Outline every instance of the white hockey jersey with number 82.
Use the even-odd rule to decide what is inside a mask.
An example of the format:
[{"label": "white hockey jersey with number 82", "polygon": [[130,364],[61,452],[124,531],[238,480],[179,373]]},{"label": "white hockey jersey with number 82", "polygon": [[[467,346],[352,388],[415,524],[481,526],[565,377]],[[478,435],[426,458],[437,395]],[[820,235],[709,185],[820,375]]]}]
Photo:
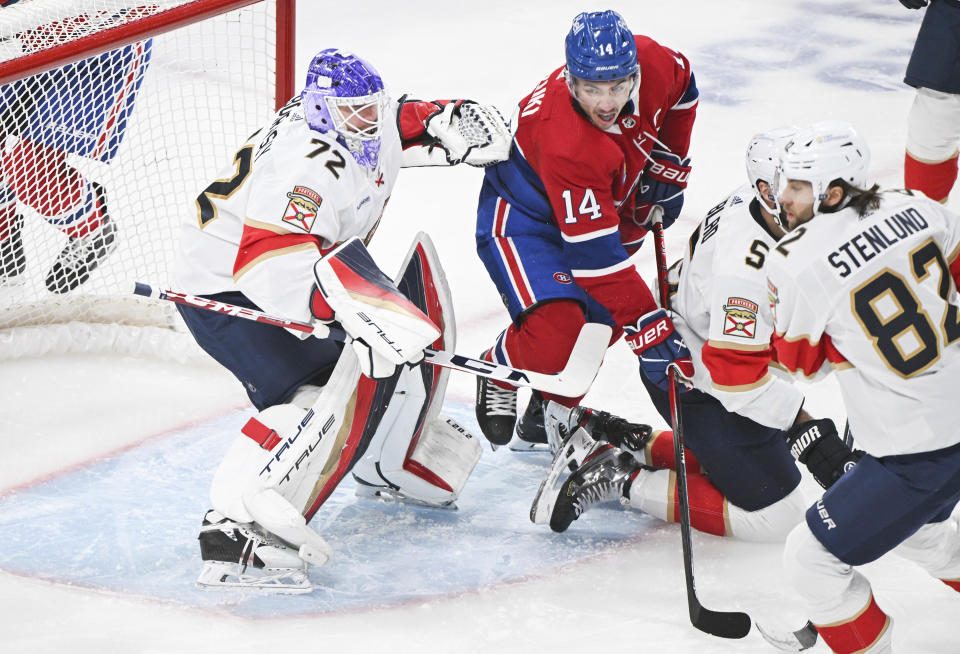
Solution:
[{"label": "white hockey jersey with number 82", "polygon": [[883,193],[881,207],[861,218],[851,207],[833,214],[822,214],[786,235],[771,252],[767,265],[769,292],[775,328],[774,342],[780,362],[792,370],[816,370],[826,359],[836,373],[857,445],[878,457],[940,449],[960,442],[960,405],[956,397],[960,382],[960,306],[955,279],[960,271],[960,217],[922,195],[892,191]]}]

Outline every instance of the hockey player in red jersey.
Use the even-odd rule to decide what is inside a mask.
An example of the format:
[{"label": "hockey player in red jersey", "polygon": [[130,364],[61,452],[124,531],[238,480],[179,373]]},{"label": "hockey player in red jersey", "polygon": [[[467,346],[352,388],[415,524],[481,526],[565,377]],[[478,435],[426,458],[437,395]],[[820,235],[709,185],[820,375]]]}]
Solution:
[{"label": "hockey player in red jersey", "polygon": [[315,55],[309,67],[306,86],[240,147],[233,160],[197,199],[197,212],[184,223],[178,284],[190,293],[302,321],[338,322],[350,338],[348,347],[332,339],[302,338],[284,329],[178,305],[181,315],[200,346],[238,378],[259,413],[244,425],[214,475],[210,496],[213,509],[206,514],[200,534],[201,555],[205,563],[199,582],[203,586],[255,587],[287,592],[310,591],[307,564],[322,565],[332,553],[321,536],[307,525],[339,483],[351,471],[364,494],[397,497],[439,507],[451,507],[481,453],[476,439],[440,413],[447,372],[421,362],[424,347],[453,348],[454,323],[442,270],[426,235],[420,235],[395,280],[382,273],[364,246],[376,229],[402,166],[466,164],[484,166],[506,157],[510,134],[497,109],[465,100],[433,102],[388,98],[380,75],[369,63],[349,52],[329,48]]},{"label": "hockey player in red jersey", "polygon": [[[811,418],[802,409],[804,397],[800,389],[777,373],[771,344],[772,322],[768,307],[764,261],[784,233],[772,187],[779,162],[779,151],[798,128],[787,127],[753,135],[745,154],[748,181],[711,209],[691,234],[684,256],[670,270],[675,327],[690,349],[694,364],[693,389],[680,395],[679,411],[684,427],[684,443],[693,455],[686,458],[691,527],[705,532],[744,540],[782,542],[802,517],[805,499],[799,487],[801,475],[787,445],[794,437],[794,423],[802,425]],[[644,439],[611,439],[602,429],[594,430],[602,442],[593,440],[589,422],[582,436],[565,424],[568,435],[538,493],[531,516],[561,532],[597,501],[616,500],[666,521],[676,521],[678,505],[672,431],[652,432]],[[822,452],[832,447],[833,460],[805,459],[814,477],[827,488],[843,473],[843,463],[852,459],[848,447],[824,426]],[[642,376],[646,390],[663,420],[671,421],[669,394]],[[553,434],[554,413],[563,421],[563,410],[551,402],[546,405],[548,433]],[[570,461],[583,464],[568,475]]]},{"label": "hockey player in red jersey", "polygon": [[[906,149],[904,163],[904,180],[906,188],[920,191],[936,201],[945,202],[958,177],[958,148],[960,144],[960,69],[956,66],[960,54],[960,40],[956,37],[960,28],[960,0],[934,0],[927,8],[908,65],[904,81],[917,89],[915,98],[908,116]],[[927,6],[927,0],[900,0],[901,4],[913,10]]]},{"label": "hockey player in red jersey", "polygon": [[[649,212],[656,203],[664,208],[666,225],[679,216],[690,169],[687,153],[699,95],[687,58],[645,36],[635,36],[618,13],[609,11],[578,14],[566,38],[566,65],[551,72],[519,104],[512,121],[515,134],[509,160],[487,169],[479,199],[476,238],[478,251],[513,320],[484,356],[491,360],[548,373],[561,370],[584,322],[607,323],[615,328],[615,339],[623,332],[638,356],[651,349],[658,353],[640,360],[662,384],[666,359],[677,359],[690,374],[688,354],[665,312],[657,308],[650,291],[629,259],[642,242]],[[515,389],[479,380],[475,412],[482,431],[491,444],[527,447],[530,441],[545,442],[542,421],[542,396],[535,393],[518,430],[521,442],[514,439],[517,405]],[[546,397],[572,407],[580,398]]]},{"label": "hockey player in red jersey", "polygon": [[[960,524],[951,514],[960,500],[960,438],[955,390],[960,382],[960,310],[957,293],[960,217],[919,193],[866,188],[869,148],[849,124],[833,121],[816,124],[796,134],[781,153],[780,197],[791,232],[770,252],[766,269],[775,331],[773,341],[781,365],[808,375],[827,364],[837,377],[852,431],[866,454],[806,511],[805,519],[787,537],[783,561],[789,578],[803,600],[811,621],[832,651],[843,654],[892,652],[892,620],[875,598],[868,579],[857,569],[892,551],[909,559],[955,590],[960,590]],[[816,454],[821,446],[822,426],[814,421],[793,445],[798,455]],[[960,597],[945,600],[960,607]]]},{"label": "hockey player in red jersey", "polygon": [[[0,143],[8,136],[18,137],[14,146],[0,156],[0,284],[22,283],[28,264],[22,236],[24,218],[19,207],[27,207],[65,235],[67,242],[44,276],[45,287],[52,293],[66,293],[81,285],[116,246],[117,226],[108,209],[106,186],[89,178],[67,160],[70,155],[108,163],[116,156],[150,59],[152,40],[135,43],[14,82],[0,87]],[[91,25],[119,23],[135,12],[153,13],[158,7],[146,3],[143,7],[81,11],[77,15],[19,32],[15,40],[24,54],[35,52],[44,45],[63,42],[90,32]],[[11,13],[24,4],[23,0],[0,0],[0,6],[12,6]]]}]

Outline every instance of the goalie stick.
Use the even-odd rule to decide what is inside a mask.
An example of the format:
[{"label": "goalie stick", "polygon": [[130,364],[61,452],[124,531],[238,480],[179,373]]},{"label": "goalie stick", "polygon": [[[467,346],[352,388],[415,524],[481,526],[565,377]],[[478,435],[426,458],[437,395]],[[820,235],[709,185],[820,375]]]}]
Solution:
[{"label": "goalie stick", "polygon": [[[435,365],[505,382],[517,386],[525,386],[545,392],[571,397],[577,397],[585,394],[595,378],[607,348],[611,332],[608,326],[596,323],[588,323],[583,326],[565,367],[560,372],[552,374],[540,373],[432,348],[424,348],[424,360]],[[342,342],[348,342],[352,339],[343,329],[279,318],[256,310],[170,290],[155,289],[147,284],[135,282],[134,294],[158,299],[302,332],[318,338],[327,338]]]},{"label": "goalie stick", "polygon": [[[702,631],[718,637],[736,639],[745,637],[751,629],[751,619],[746,613],[714,611],[703,606],[697,598],[693,567],[690,515],[681,419],[679,411],[679,392],[675,366],[668,368],[669,391],[676,471],[677,492],[679,499],[679,518],[682,540],[682,549],[689,613],[692,625]],[[651,226],[654,236],[658,283],[662,308],[670,311],[670,301],[662,220],[662,207],[656,204],[651,211]]]}]

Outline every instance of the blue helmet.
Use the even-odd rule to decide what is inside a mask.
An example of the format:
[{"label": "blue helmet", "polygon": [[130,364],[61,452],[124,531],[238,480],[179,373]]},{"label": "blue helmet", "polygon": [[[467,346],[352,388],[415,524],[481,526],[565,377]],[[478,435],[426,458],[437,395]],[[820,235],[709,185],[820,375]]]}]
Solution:
[{"label": "blue helmet", "polygon": [[598,12],[582,13],[574,18],[572,26],[565,40],[566,62],[566,72],[574,77],[590,81],[610,81],[629,77],[638,71],[637,51],[634,36],[619,13],[612,10]]},{"label": "blue helmet", "polygon": [[332,130],[337,132],[337,140],[347,148],[358,163],[368,168],[376,168],[380,146],[380,138],[386,106],[386,95],[383,82],[378,72],[366,61],[348,52],[337,49],[325,49],[317,54],[309,65],[305,87],[300,95],[306,120],[310,128],[322,133]]}]

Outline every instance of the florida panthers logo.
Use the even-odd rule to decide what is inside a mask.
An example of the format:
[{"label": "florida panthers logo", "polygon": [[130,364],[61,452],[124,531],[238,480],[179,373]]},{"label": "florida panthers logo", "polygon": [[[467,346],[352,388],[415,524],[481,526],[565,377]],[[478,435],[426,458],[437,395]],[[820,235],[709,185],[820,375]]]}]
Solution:
[{"label": "florida panthers logo", "polygon": [[296,186],[293,190],[285,195],[290,199],[282,219],[284,223],[306,232],[310,232],[316,218],[322,199],[314,190],[301,186]]},{"label": "florida panthers logo", "polygon": [[758,305],[746,299],[732,296],[723,307],[725,314],[723,334],[751,339],[755,336],[757,319]]}]

